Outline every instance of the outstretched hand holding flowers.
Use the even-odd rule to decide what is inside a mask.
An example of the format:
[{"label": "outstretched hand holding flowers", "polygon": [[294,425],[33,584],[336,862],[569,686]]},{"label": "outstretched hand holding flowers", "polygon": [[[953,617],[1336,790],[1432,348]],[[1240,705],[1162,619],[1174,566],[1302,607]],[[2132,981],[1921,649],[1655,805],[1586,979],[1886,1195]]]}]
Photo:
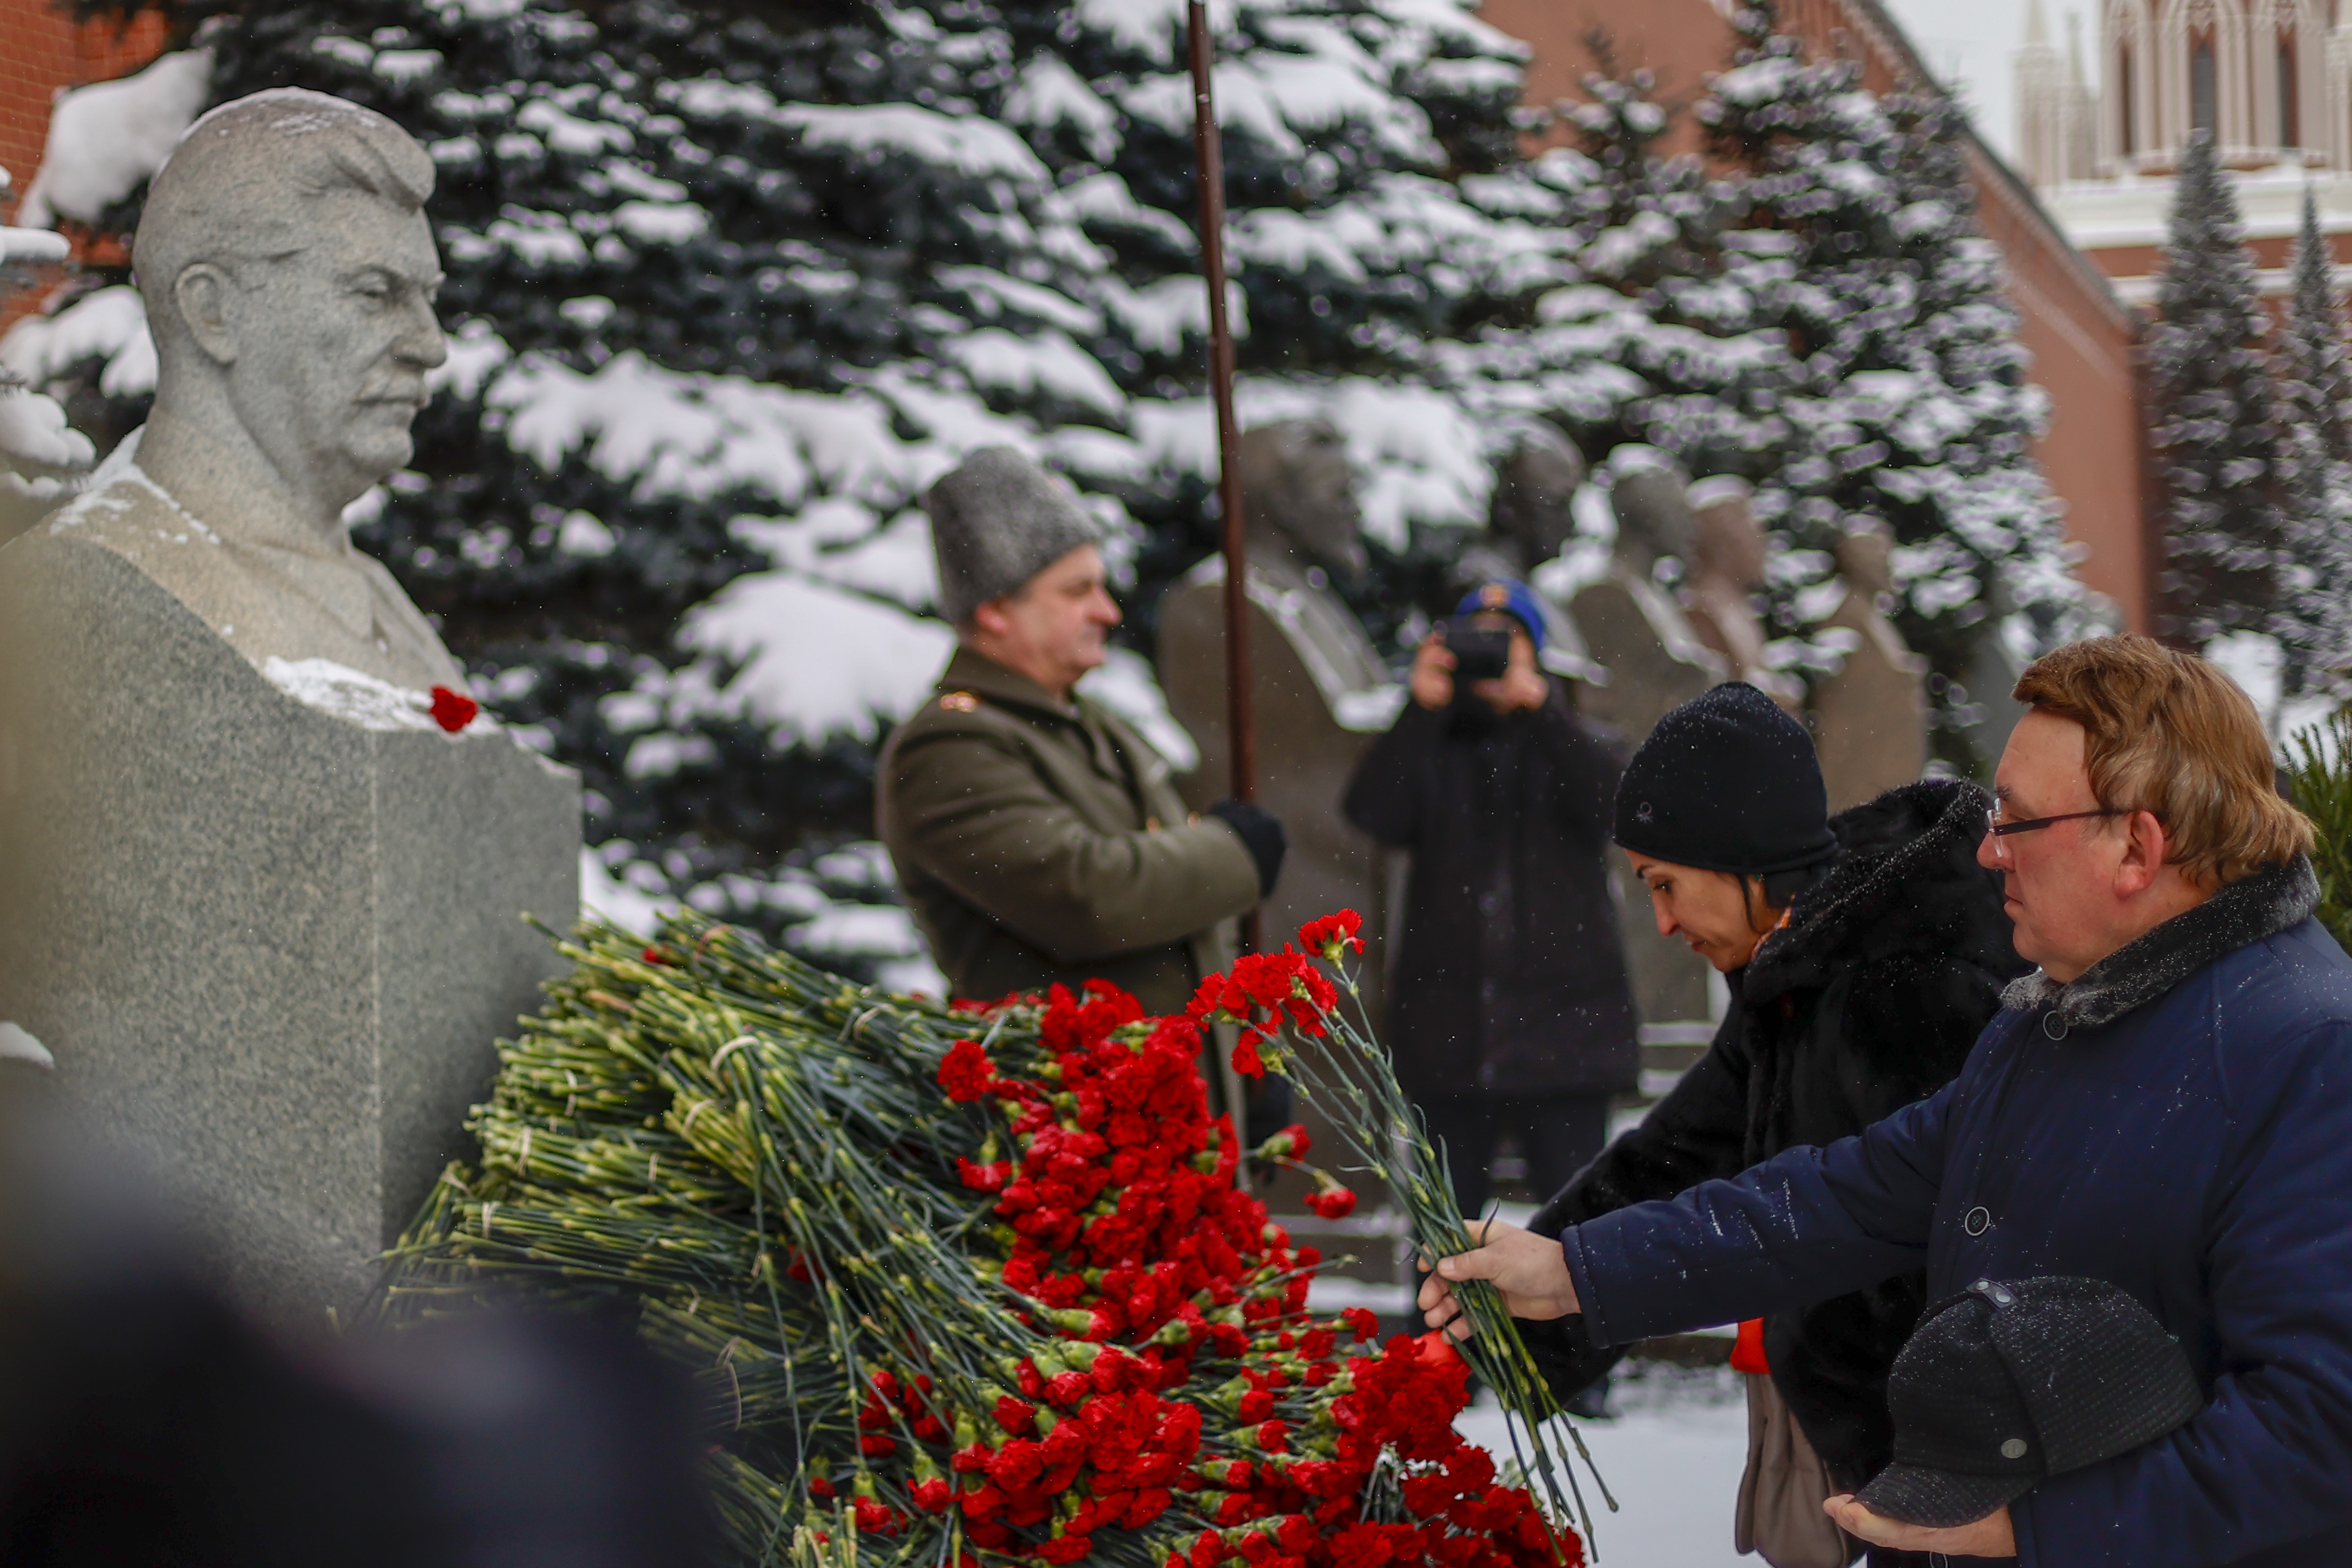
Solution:
[{"label": "outstretched hand holding flowers", "polygon": [[1439,1258],[1421,1286],[1417,1302],[1430,1329],[1446,1331],[1456,1342],[1469,1340],[1477,1330],[1454,1286],[1461,1281],[1486,1281],[1496,1289],[1512,1319],[1546,1321],[1581,1311],[1559,1242],[1496,1219],[1470,1223],[1467,1228],[1477,1244],[1473,1249]]},{"label": "outstretched hand holding flowers", "polygon": [[[1560,1248],[1523,1230],[1493,1220],[1467,1230],[1454,1205],[1444,1149],[1432,1143],[1419,1113],[1402,1096],[1386,1049],[1339,1010],[1342,985],[1361,1015],[1361,997],[1347,956],[1362,949],[1360,914],[1344,910],[1300,927],[1296,945],[1239,959],[1230,974],[1203,981],[1187,1012],[1196,1023],[1242,1026],[1232,1060],[1236,1070],[1254,1079],[1271,1068],[1287,1076],[1323,1110],[1365,1168],[1379,1174],[1403,1205],[1416,1247],[1436,1266],[1419,1300],[1430,1324],[1466,1347],[1472,1365],[1535,1439],[1535,1471],[1556,1510],[1566,1511],[1561,1479],[1589,1528],[1572,1471],[1556,1466],[1541,1434],[1559,1410],[1510,1321],[1557,1317],[1579,1310]],[[1353,1209],[1354,1194],[1342,1188],[1315,1194],[1343,1213]],[[1561,1424],[1589,1468],[1581,1439]],[[1318,959],[1339,975],[1337,985],[1317,963]]]}]

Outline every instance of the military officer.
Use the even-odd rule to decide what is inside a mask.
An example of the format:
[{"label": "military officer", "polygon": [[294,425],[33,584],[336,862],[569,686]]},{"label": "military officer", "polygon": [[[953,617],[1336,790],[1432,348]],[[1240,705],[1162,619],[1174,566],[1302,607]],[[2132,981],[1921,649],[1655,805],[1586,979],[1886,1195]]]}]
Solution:
[{"label": "military officer", "polygon": [[1134,994],[1152,1014],[1181,1011],[1200,979],[1231,961],[1224,926],[1271,891],[1286,846],[1280,822],[1250,804],[1223,800],[1190,819],[1164,761],[1130,727],[1074,689],[1080,677],[1105,662],[1106,635],[1122,617],[1106,590],[1099,528],[1064,485],[1010,447],[980,449],[926,494],[940,574],[940,610],[959,629],[959,646],[929,701],[889,737],[877,771],[877,822],[908,900],[957,995],[987,999],[1099,977]]}]

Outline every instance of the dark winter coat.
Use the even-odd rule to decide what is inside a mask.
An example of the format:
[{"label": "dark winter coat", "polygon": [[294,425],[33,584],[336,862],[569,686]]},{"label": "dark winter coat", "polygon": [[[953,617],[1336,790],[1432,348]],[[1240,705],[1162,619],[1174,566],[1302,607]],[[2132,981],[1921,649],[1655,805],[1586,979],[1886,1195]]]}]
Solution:
[{"label": "dark winter coat", "polygon": [[[1749,964],[1732,977],[1736,998],[1709,1052],[1644,1119],[1549,1203],[1531,1224],[1547,1234],[1634,1203],[1671,1196],[1706,1180],[1732,1175],[1783,1150],[1846,1137],[1948,1083],[2000,1005],[2000,987],[2028,967],[2016,957],[1997,879],[1975,864],[1990,797],[1966,782],[1933,779],[1898,788],[1832,819],[1842,853],[1826,878],[1797,900],[1788,924],[1767,938]],[[1892,1450],[1885,1378],[1926,1300],[1916,1268],[1777,1314],[1766,1325],[1766,1351],[1776,1385],[1816,1450],[1843,1484],[1858,1485],[1885,1467]],[[1540,1363],[1563,1391],[1589,1384],[1622,1352],[1597,1350],[1571,1318],[1531,1335]]]},{"label": "dark winter coat", "polygon": [[1806,1304],[1924,1266],[1931,1299],[1958,1293],[1974,1280],[2072,1275],[2112,1281],[2145,1304],[2186,1350],[2210,1402],[2181,1428],[2123,1456],[2046,1480],[2011,1507],[2022,1568],[2316,1568],[2346,1563],[2352,1539],[2352,962],[2313,918],[2318,888],[2305,860],[2233,883],[2059,987],[2038,974],[2017,984],[1952,1085],[1850,1139],[1788,1151],[1738,1176],[1572,1226],[1562,1238],[1591,1337],[1606,1344]]},{"label": "dark winter coat", "polygon": [[1343,800],[1346,817],[1381,845],[1412,851],[1404,925],[1392,974],[1387,1031],[1402,1087],[1422,1100],[1494,1095],[1528,1096],[1632,1088],[1639,1071],[1635,1022],[1604,862],[1622,749],[1573,712],[1565,685],[1555,679],[1544,706],[1496,718],[1488,708],[1408,709],[1360,760]]}]

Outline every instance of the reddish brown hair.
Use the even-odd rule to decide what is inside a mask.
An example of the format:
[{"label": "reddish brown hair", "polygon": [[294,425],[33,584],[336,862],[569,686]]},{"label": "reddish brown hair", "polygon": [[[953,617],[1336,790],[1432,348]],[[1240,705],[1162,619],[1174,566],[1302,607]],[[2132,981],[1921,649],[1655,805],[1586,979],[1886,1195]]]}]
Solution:
[{"label": "reddish brown hair", "polygon": [[2273,760],[2260,718],[2246,694],[2210,661],[2140,636],[2115,636],[2066,644],[2031,665],[2014,688],[2014,698],[2040,711],[2077,723],[2085,731],[2088,783],[2102,809],[2152,812],[2167,831],[2170,860],[2200,883],[2229,882],[2310,851],[2315,839],[2312,825],[2276,789]]}]

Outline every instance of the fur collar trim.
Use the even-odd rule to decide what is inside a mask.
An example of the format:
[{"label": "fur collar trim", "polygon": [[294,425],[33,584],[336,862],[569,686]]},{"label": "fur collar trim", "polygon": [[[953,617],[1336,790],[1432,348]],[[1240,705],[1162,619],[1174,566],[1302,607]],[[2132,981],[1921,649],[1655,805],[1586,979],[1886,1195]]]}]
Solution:
[{"label": "fur collar trim", "polygon": [[1831,824],[1844,851],[1822,881],[1798,897],[1787,924],[1766,938],[1739,981],[1742,998],[1754,1003],[1801,987],[1827,985],[1836,973],[1855,964],[1905,954],[1982,964],[2000,976],[2020,972],[1995,882],[1974,860],[1990,796],[1970,783],[1932,778],[1900,787],[1838,816]]},{"label": "fur collar trim", "polygon": [[2298,924],[2312,914],[2319,900],[2319,886],[2307,857],[2300,857],[2226,885],[2205,902],[2166,921],[2095,963],[2072,983],[2058,984],[2038,970],[2011,983],[2002,993],[2003,1006],[2022,1011],[2051,1007],[2061,1027],[2100,1027],[2163,995],[2209,963]]}]

